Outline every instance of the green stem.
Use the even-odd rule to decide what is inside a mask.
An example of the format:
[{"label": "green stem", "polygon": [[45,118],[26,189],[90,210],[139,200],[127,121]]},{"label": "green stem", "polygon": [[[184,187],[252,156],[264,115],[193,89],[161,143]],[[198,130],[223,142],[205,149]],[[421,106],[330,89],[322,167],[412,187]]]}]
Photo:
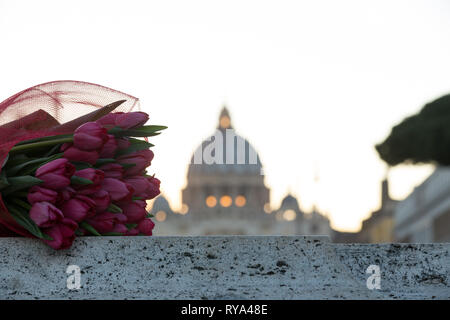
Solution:
[{"label": "green stem", "polygon": [[79,226],[92,234],[92,235],[97,236],[101,236],[101,234],[96,231],[91,225],[84,221],[83,221],[79,223]]},{"label": "green stem", "polygon": [[20,199],[16,198],[12,198],[11,201],[17,205],[18,205],[23,208],[27,210],[30,210],[31,209],[31,205],[28,203]]},{"label": "green stem", "polygon": [[47,141],[25,144],[16,146],[11,149],[9,153],[11,154],[36,148],[55,145],[73,141],[73,137],[68,137],[70,138],[63,138]]},{"label": "green stem", "polygon": [[21,192],[17,192],[16,191],[15,196],[26,198],[28,196],[28,192],[24,191],[19,191]]}]

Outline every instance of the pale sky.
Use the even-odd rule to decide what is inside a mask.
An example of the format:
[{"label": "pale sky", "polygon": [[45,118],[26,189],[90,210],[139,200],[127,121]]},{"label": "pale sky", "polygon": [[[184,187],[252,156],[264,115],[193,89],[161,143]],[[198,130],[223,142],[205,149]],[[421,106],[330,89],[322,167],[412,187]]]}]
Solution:
[{"label": "pale sky", "polygon": [[[425,103],[450,92],[450,1],[279,1],[132,1],[36,1],[0,0],[0,101],[27,87],[54,80],[76,80],[93,82],[140,97],[142,110],[150,113],[151,123],[168,125],[169,129],[154,139],[156,156],[151,168],[162,181],[162,188],[174,209],[180,208],[180,191],[186,182],[186,169],[192,153],[202,140],[213,133],[222,104],[227,103],[235,130],[248,139],[259,153],[265,169],[266,183],[271,189],[272,206],[276,208],[288,190],[297,196],[303,209],[310,210],[314,203],[331,218],[333,228],[354,232],[360,228],[361,221],[379,206],[380,186],[386,167],[377,155],[374,145],[385,138],[393,125],[420,109]],[[389,173],[393,198],[402,199],[432,172],[429,166],[410,167],[400,166]],[[314,185],[314,168],[318,168],[320,180]]]}]

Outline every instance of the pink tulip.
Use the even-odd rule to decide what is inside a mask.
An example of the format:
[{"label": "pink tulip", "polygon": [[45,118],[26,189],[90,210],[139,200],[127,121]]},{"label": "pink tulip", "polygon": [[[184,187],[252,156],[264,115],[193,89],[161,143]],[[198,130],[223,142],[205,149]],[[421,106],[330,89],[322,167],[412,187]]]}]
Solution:
[{"label": "pink tulip", "polygon": [[112,231],[113,232],[120,233],[125,235],[128,231],[127,227],[122,223],[116,223]]},{"label": "pink tulip", "polygon": [[66,187],[58,192],[58,197],[56,203],[58,206],[59,207],[65,202],[69,200],[73,197],[75,196],[76,192],[73,188],[69,187]]},{"label": "pink tulip", "polygon": [[99,169],[103,171],[104,172],[104,176],[105,178],[109,178],[122,179],[124,171],[124,169],[122,165],[115,163],[110,163],[108,164],[102,165]]},{"label": "pink tulip", "polygon": [[98,214],[91,218],[86,220],[94,229],[100,233],[105,233],[110,232],[113,230],[117,220],[115,216],[115,214],[108,212],[104,212],[99,214]]},{"label": "pink tulip", "polygon": [[152,231],[155,225],[151,219],[147,218],[142,220],[141,220],[138,225],[138,229],[140,233],[145,235],[150,236],[152,235]]},{"label": "pink tulip", "polygon": [[35,202],[30,210],[30,218],[40,227],[45,227],[43,228],[51,227],[57,222],[62,220],[64,217],[62,212],[52,204],[48,202]]},{"label": "pink tulip", "polygon": [[100,158],[114,158],[116,151],[118,147],[117,141],[113,135],[108,135],[107,138],[108,136],[107,140],[100,151]]},{"label": "pink tulip", "polygon": [[133,223],[138,222],[145,218],[147,216],[147,212],[145,209],[145,204],[143,207],[142,202],[138,201],[134,201],[120,206],[123,212],[123,213],[127,218],[127,222],[129,223]]},{"label": "pink tulip", "polygon": [[133,187],[134,191],[133,196],[145,198],[145,195],[148,193],[145,191],[151,187],[150,183],[146,177],[142,176],[131,176],[133,177],[128,177],[123,180],[126,183]]},{"label": "pink tulip", "polygon": [[103,181],[102,185],[102,189],[103,189],[108,192],[110,196],[112,201],[125,202],[127,202],[131,200],[134,189],[129,185],[117,179],[111,178],[105,178]]},{"label": "pink tulip", "polygon": [[148,179],[150,183],[151,187],[148,191],[147,189],[148,194],[148,198],[145,199],[152,199],[159,195],[160,193],[160,180],[154,177],[149,177]]},{"label": "pink tulip", "polygon": [[116,139],[118,147],[118,150],[126,149],[131,145],[130,141],[126,138],[120,138]]},{"label": "pink tulip", "polygon": [[95,122],[87,122],[76,129],[73,136],[73,143],[75,147],[81,150],[88,151],[98,150],[102,148],[108,138],[107,134],[107,130],[99,124]]},{"label": "pink tulip", "polygon": [[131,228],[133,229],[129,229],[125,234],[125,236],[135,236],[139,235],[139,230],[136,228]]},{"label": "pink tulip", "polygon": [[92,181],[92,184],[86,185],[75,185],[74,187],[78,192],[79,194],[88,195],[92,194],[100,190],[101,186],[100,185],[104,178],[104,173],[103,171],[91,168],[86,168],[88,169],[83,169],[75,172],[74,175]]},{"label": "pink tulip", "polygon": [[141,112],[130,112],[126,113],[120,112],[111,113],[97,120],[97,124],[98,123],[106,128],[119,127],[123,129],[129,129],[141,126],[147,122],[149,117],[148,114]]},{"label": "pink tulip", "polygon": [[56,203],[58,196],[58,192],[57,192],[53,190],[37,186],[33,186],[29,191],[27,197],[28,203],[33,204],[37,202],[44,202],[42,201],[48,202],[54,204]]},{"label": "pink tulip", "polygon": [[141,175],[144,170],[150,165],[152,160],[154,156],[153,152],[150,150],[141,150],[131,154],[122,156],[117,159],[117,162],[121,164],[134,164],[134,166],[129,168],[125,169],[125,176],[132,176]]},{"label": "pink tulip", "polygon": [[98,212],[102,212],[106,210],[109,206],[111,202],[111,200],[108,192],[102,189],[90,196],[92,200],[96,203],[96,211]]},{"label": "pink tulip", "polygon": [[141,197],[148,200],[155,198],[156,196],[160,194],[160,181],[156,178],[152,177],[136,176],[124,178],[124,182],[132,186],[134,190],[133,196],[137,197]]},{"label": "pink tulip", "polygon": [[126,216],[125,215],[120,213],[116,213],[115,215],[116,219],[119,223],[127,223],[127,221],[128,221]]},{"label": "pink tulip", "polygon": [[93,182],[93,185],[100,185],[104,178],[104,175],[103,171],[91,168],[87,168],[85,169],[79,170],[74,173],[74,176],[76,176],[87,179]]},{"label": "pink tulip", "polygon": [[78,227],[77,223],[69,219],[65,218],[59,222],[52,227],[45,230],[44,229],[44,233],[51,237],[53,240],[42,240],[47,244],[54,249],[64,249],[69,248],[72,244],[75,237],[75,231]]},{"label": "pink tulip", "polygon": [[97,123],[106,128],[109,129],[116,127],[116,119],[119,114],[123,114],[123,112],[117,112],[113,113],[110,113],[102,117],[96,121]]},{"label": "pink tulip", "polygon": [[143,112],[127,112],[129,113],[118,114],[118,115],[115,120],[115,125],[123,129],[129,129],[139,127],[143,125],[147,122],[149,118],[148,114],[147,114]]},{"label": "pink tulip", "polygon": [[91,164],[95,164],[99,157],[99,153],[96,151],[84,151],[77,148],[73,146],[71,146],[64,150],[64,158],[65,158],[71,161],[81,162],[85,162]]},{"label": "pink tulip", "polygon": [[61,209],[65,217],[75,221],[76,222],[80,222],[87,218],[91,217],[95,215],[96,211],[95,209],[96,205],[95,201],[86,196],[82,195],[76,195],[75,197],[69,200],[63,204]]},{"label": "pink tulip", "polygon": [[75,167],[66,159],[62,158],[51,161],[37,169],[35,176],[39,179],[43,180],[43,183],[39,186],[55,190],[59,190],[64,188],[70,185],[70,179],[75,171]]}]

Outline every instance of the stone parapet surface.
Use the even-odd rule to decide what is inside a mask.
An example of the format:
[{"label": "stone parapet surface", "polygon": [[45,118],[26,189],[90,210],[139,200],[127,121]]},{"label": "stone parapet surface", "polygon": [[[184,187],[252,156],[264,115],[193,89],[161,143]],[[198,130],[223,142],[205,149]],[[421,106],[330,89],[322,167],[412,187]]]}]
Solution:
[{"label": "stone parapet surface", "polygon": [[[70,250],[55,251],[35,239],[17,238],[0,238],[0,299],[328,299],[450,299],[450,244],[333,244],[327,237],[307,236],[218,236],[182,237],[173,236],[169,237],[78,237]],[[368,289],[367,280],[371,275],[365,272],[372,265],[378,266],[380,271],[380,289]],[[78,271],[66,272],[69,266],[79,266],[81,289],[73,289],[73,280]]]}]

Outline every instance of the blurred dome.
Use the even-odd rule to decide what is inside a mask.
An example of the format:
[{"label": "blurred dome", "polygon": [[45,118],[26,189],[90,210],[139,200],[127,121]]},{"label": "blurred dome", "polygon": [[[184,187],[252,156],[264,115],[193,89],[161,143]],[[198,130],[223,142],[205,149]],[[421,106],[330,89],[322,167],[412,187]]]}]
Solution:
[{"label": "blurred dome", "polygon": [[154,214],[157,212],[162,211],[168,214],[172,214],[173,212],[171,208],[167,199],[162,195],[160,195],[154,200],[152,208],[150,212],[153,214]]},{"label": "blurred dome", "polygon": [[[224,106],[220,114],[218,127],[214,134],[203,142],[195,151],[190,163],[188,170],[188,177],[199,175],[215,173],[233,174],[240,175],[244,174],[261,175],[262,165],[259,156],[251,144],[245,139],[236,133],[231,124],[231,119],[228,110]],[[222,159],[211,163],[206,163],[204,156],[199,159],[202,161],[195,161],[195,154],[203,155],[204,153],[214,159]],[[221,135],[223,142],[215,142],[215,137]],[[216,152],[221,152],[222,155],[218,154],[216,158]],[[215,150],[216,146],[221,149]],[[230,140],[230,138],[235,140]]]},{"label": "blurred dome", "polygon": [[264,212],[264,206],[270,202],[270,191],[265,185],[261,162],[257,153],[247,140],[240,136],[234,131],[228,110],[223,108],[220,114],[217,128],[213,136],[206,138],[195,151],[188,167],[186,187],[182,191],[182,202],[188,209],[187,216],[193,216],[197,219],[202,220],[206,218],[223,218],[226,211],[227,217],[250,217],[260,215],[267,216]]},{"label": "blurred dome", "polygon": [[299,207],[299,205],[298,201],[293,195],[289,194],[282,200],[282,202],[280,207],[280,211],[282,209],[284,210],[291,209],[297,212],[301,211]]}]

